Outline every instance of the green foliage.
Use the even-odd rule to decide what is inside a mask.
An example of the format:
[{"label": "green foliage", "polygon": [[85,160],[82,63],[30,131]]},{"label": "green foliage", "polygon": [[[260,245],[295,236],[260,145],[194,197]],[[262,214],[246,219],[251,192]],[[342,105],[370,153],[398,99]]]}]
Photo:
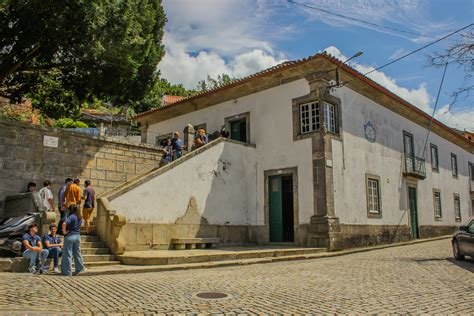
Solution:
[{"label": "green foliage", "polygon": [[54,126],[54,127],[61,128],[88,128],[88,125],[85,123],[78,121],[74,121],[73,119],[67,118],[62,118],[58,120],[57,120]]},{"label": "green foliage", "polygon": [[64,0],[60,1],[48,0],[4,0],[0,6],[0,83],[4,88],[0,92],[4,96],[18,102],[25,96],[32,98],[34,106],[43,110],[54,117],[68,116],[78,112],[79,105],[86,100],[96,99],[115,105],[134,104],[142,100],[154,85],[158,77],[156,68],[164,53],[162,42],[163,30],[166,19],[160,0]]},{"label": "green foliage", "polygon": [[137,113],[141,113],[154,108],[160,107],[162,103],[162,95],[171,95],[187,97],[192,95],[196,93],[196,92],[192,90],[188,90],[181,84],[176,85],[172,84],[165,79],[160,79],[155,82],[152,88],[146,96],[141,101],[136,103],[132,105],[135,112]]},{"label": "green foliage", "polygon": [[198,82],[197,89],[198,91],[202,92],[218,88],[225,85],[230,83],[233,81],[237,80],[237,78],[231,77],[229,75],[225,74],[220,74],[222,75],[218,75],[216,79],[213,78],[209,75],[207,75],[207,78]]}]

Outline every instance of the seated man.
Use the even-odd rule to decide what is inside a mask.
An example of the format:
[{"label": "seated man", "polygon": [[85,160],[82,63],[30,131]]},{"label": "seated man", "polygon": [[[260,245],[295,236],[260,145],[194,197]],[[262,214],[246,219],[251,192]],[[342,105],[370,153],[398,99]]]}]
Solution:
[{"label": "seated man", "polygon": [[57,235],[58,228],[56,224],[52,223],[49,228],[50,234],[44,236],[43,240],[45,244],[46,249],[48,249],[49,253],[49,258],[53,258],[54,266],[54,271],[55,273],[59,273],[59,258],[61,255],[61,249],[63,246],[63,244],[59,235]]},{"label": "seated man", "polygon": [[28,271],[32,273],[37,273],[36,262],[39,256],[40,264],[39,273],[44,273],[48,271],[49,267],[45,264],[48,254],[48,250],[42,248],[41,238],[37,234],[38,230],[38,226],[36,224],[28,225],[28,232],[23,235],[22,240],[22,249],[23,257],[30,260],[29,264]]}]

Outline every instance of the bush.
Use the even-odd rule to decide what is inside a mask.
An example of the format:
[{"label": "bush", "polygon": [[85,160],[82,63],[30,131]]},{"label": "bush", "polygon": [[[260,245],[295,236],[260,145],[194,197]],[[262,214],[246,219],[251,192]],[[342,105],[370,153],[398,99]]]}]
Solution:
[{"label": "bush", "polygon": [[74,121],[73,119],[67,118],[62,118],[58,120],[57,119],[55,126],[55,127],[60,128],[88,128],[88,126],[86,123],[78,121]]}]

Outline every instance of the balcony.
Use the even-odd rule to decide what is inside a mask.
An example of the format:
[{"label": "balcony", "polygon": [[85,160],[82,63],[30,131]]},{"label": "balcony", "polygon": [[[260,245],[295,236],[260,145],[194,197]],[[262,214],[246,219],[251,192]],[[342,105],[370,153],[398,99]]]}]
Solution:
[{"label": "balcony", "polygon": [[403,175],[406,177],[414,178],[415,179],[422,180],[426,178],[425,160],[415,156],[405,154],[403,157],[404,157],[404,166]]}]

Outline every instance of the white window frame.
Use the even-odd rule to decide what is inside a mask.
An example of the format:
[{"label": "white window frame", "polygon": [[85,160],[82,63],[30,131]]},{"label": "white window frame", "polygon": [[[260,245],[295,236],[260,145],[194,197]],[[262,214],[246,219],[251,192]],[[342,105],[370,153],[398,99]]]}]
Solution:
[{"label": "white window frame", "polygon": [[335,105],[327,102],[324,102],[324,116],[325,120],[324,125],[329,132],[335,133],[337,132],[336,125],[336,110]]},{"label": "white window frame", "polygon": [[[439,161],[438,148],[436,145],[432,144],[430,144],[431,165],[433,171],[439,171]],[[433,156],[433,151],[436,154],[434,155]]]},{"label": "white window frame", "polygon": [[366,185],[367,189],[367,205],[368,213],[377,215],[381,214],[381,209],[380,186],[380,180],[374,177],[367,177]]},{"label": "white window frame", "polygon": [[304,134],[314,132],[318,130],[320,126],[320,120],[321,114],[320,112],[319,103],[315,101],[299,105],[300,119],[300,130],[301,134]]},{"label": "white window frame", "polygon": [[459,194],[454,194],[454,199],[453,197],[454,203],[454,210],[455,220],[457,221],[461,221],[461,205],[460,198]]},{"label": "white window frame", "polygon": [[442,211],[441,196],[441,192],[438,190],[434,190],[433,193],[434,211],[435,220],[436,219],[441,219],[442,217]]},{"label": "white window frame", "polygon": [[452,176],[454,177],[458,177],[458,168],[457,159],[457,155],[451,153],[451,160]]}]

